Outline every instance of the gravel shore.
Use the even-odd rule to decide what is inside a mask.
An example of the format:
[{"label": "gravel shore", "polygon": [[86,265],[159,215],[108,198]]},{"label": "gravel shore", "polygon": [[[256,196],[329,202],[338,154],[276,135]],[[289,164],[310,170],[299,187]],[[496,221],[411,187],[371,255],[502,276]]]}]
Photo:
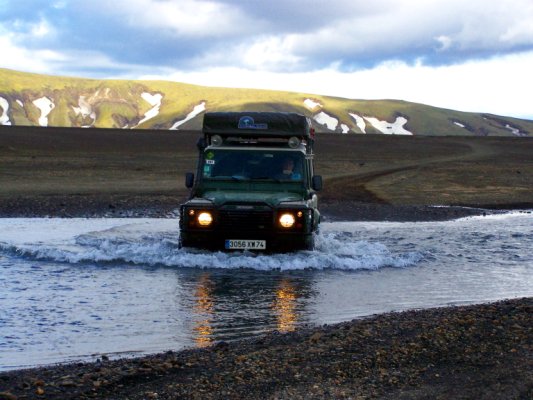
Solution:
[{"label": "gravel shore", "polygon": [[[179,205],[187,199],[183,196],[155,194],[117,195],[92,194],[90,195],[59,195],[11,197],[0,201],[0,217],[58,217],[62,218],[83,217],[89,218],[104,217],[110,218],[135,217],[170,218],[179,216]],[[481,207],[466,207],[450,206],[442,207],[423,205],[395,205],[342,200],[343,201],[329,201],[320,202],[319,208],[325,222],[346,220],[357,221],[442,221],[477,215],[485,215],[505,212],[503,205],[497,209],[492,209]],[[530,204],[523,208],[533,208]],[[520,208],[514,205],[513,209]]]},{"label": "gravel shore", "polygon": [[533,394],[533,349],[532,332],[533,298],[524,298],[479,305],[419,310],[379,315],[343,323],[305,329],[286,334],[274,333],[255,339],[228,343],[220,342],[209,348],[172,352],[135,359],[109,360],[105,356],[95,363],[82,363],[0,373],[0,399],[81,399],[86,398],[109,399],[326,399],[335,398],[368,399],[531,399]]}]

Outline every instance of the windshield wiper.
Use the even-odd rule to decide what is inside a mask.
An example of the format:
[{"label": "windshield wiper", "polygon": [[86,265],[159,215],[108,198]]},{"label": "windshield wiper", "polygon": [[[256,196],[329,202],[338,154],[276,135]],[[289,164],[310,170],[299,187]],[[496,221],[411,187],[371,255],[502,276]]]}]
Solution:
[{"label": "windshield wiper", "polygon": [[281,182],[279,179],[274,178],[270,176],[261,176],[257,177],[255,176],[251,179],[256,180],[267,180],[274,181],[278,183]]},{"label": "windshield wiper", "polygon": [[232,175],[231,178],[232,180],[241,181],[246,181],[250,180],[250,178],[240,175]]}]

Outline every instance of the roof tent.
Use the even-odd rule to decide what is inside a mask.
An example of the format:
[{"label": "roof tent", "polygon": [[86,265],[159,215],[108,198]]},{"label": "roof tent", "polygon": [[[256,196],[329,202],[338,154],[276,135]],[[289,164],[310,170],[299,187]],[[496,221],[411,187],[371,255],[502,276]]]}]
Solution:
[{"label": "roof tent", "polygon": [[268,138],[288,138],[296,136],[300,139],[311,141],[314,140],[314,129],[312,128],[310,119],[303,115],[295,113],[269,112],[212,112],[204,114],[203,125],[202,130],[206,136],[210,137],[214,135],[219,135],[224,138],[231,137],[237,137],[253,139]]}]

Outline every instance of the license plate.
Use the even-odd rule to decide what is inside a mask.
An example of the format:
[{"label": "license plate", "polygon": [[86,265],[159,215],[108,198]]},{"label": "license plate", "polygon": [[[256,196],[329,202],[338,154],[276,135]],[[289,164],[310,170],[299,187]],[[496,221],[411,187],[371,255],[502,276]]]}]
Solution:
[{"label": "license plate", "polygon": [[253,250],[266,250],[266,240],[225,240],[225,248],[228,249]]}]

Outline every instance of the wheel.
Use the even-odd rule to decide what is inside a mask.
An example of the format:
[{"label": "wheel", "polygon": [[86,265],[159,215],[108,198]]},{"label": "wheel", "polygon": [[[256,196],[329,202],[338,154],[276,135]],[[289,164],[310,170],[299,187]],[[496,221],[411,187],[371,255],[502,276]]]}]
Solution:
[{"label": "wheel", "polygon": [[315,247],[315,234],[312,234],[306,241],[304,246],[304,250],[313,251]]}]

